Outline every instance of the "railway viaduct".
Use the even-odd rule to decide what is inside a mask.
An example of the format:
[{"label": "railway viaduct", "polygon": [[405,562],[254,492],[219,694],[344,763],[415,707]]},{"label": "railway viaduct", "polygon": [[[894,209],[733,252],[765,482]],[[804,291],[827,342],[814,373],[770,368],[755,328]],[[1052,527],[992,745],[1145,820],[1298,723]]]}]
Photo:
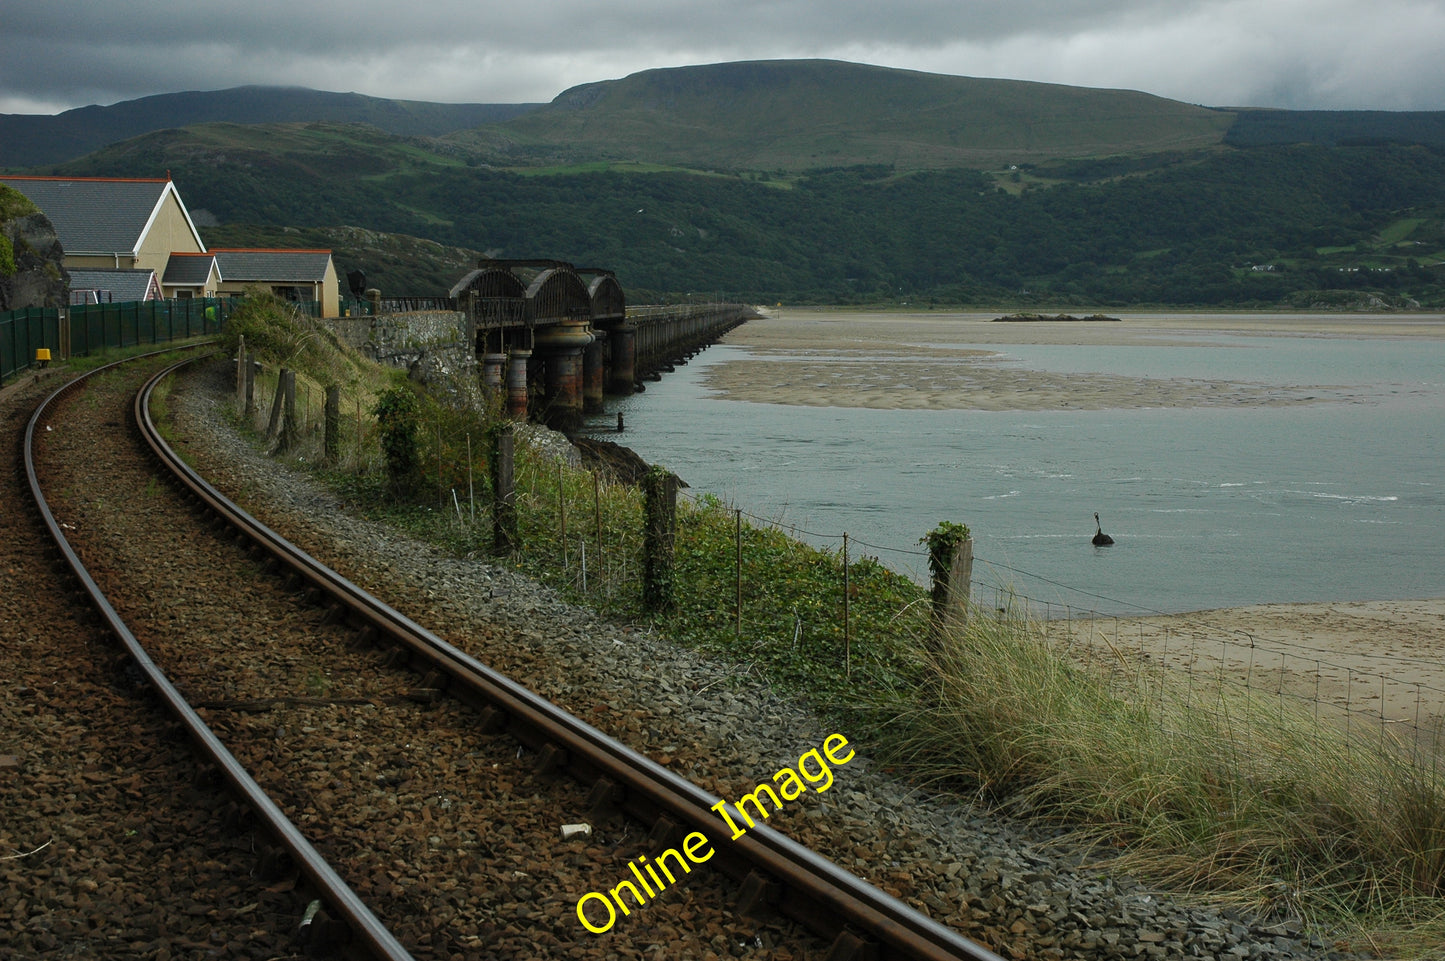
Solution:
[{"label": "railway viaduct", "polygon": [[468,342],[474,347],[486,388],[506,391],[508,413],[519,419],[532,417],[564,430],[579,424],[585,412],[600,410],[605,394],[629,394],[640,388],[643,380],[690,356],[754,314],[747,306],[714,303],[628,308],[623,290],[612,271],[581,268],[556,260],[483,260],[451,289],[457,312],[465,315]]}]

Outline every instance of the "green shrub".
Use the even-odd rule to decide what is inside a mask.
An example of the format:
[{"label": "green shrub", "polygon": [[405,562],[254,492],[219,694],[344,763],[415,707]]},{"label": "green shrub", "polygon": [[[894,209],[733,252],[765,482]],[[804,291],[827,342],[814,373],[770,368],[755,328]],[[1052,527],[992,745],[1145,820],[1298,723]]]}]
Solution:
[{"label": "green shrub", "polygon": [[390,483],[395,492],[413,494],[420,482],[420,457],[417,437],[421,410],[421,405],[413,391],[405,385],[398,385],[383,392],[374,409],[377,420],[383,454]]}]

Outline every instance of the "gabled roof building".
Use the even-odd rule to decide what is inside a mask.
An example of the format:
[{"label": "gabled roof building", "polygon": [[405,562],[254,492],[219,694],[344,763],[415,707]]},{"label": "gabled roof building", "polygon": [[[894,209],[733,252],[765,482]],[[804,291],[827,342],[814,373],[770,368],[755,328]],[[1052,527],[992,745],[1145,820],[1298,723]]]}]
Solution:
[{"label": "gabled roof building", "polygon": [[330,251],[313,249],[217,249],[212,250],[219,273],[218,293],[243,293],[248,286],[257,285],[269,286],[272,292],[283,299],[294,301],[317,301],[322,304],[322,316],[336,316],[339,306],[339,282]]},{"label": "gabled roof building", "polygon": [[173,252],[168,261],[162,280],[163,287],[174,296],[199,298],[216,296],[219,288],[220,279],[215,257],[212,253]]},{"label": "gabled roof building", "polygon": [[[0,175],[0,182],[26,195],[52,221],[64,252],[66,271],[136,271],[152,273],[161,297],[204,297],[243,292],[247,286],[262,285],[286,300],[318,302],[323,316],[336,316],[339,309],[339,284],[329,250],[244,250],[208,251],[171,179],[60,177]],[[74,288],[98,297],[103,288],[87,282]],[[139,278],[131,277],[125,289],[135,291]]]},{"label": "gabled roof building", "polygon": [[52,220],[65,252],[67,269],[149,269],[161,275],[172,252],[203,252],[206,248],[172,181],[166,179],[69,178],[48,177],[0,176],[0,181],[24,194]]},{"label": "gabled roof building", "polygon": [[70,280],[70,304],[121,303],[161,299],[161,285],[152,269],[105,269],[101,270],[79,269],[68,269]]}]

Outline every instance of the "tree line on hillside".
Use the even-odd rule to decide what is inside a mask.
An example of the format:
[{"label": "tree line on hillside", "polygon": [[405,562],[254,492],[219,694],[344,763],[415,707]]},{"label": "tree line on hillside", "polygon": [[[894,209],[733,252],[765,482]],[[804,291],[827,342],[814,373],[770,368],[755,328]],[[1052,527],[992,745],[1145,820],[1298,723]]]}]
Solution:
[{"label": "tree line on hillside", "polygon": [[[698,292],[766,302],[996,304],[1068,301],[1088,305],[1261,306],[1374,296],[1398,303],[1445,305],[1445,152],[1430,147],[1389,145],[1352,147],[1275,146],[1158,158],[1145,163],[1105,160],[1056,165],[1053,186],[1010,185],[1007,178],[968,169],[900,174],[879,167],[818,171],[792,181],[679,173],[517,173],[455,165],[386,176],[349,176],[283,157],[232,165],[216,158],[165,158],[188,204],[224,222],[299,227],[352,224],[508,257],[548,257],[615,270],[633,300]],[[397,293],[426,294],[404,280],[405,264],[352,264],[338,245],[339,268],[359,267]],[[123,169],[93,169],[99,173],[130,173],[147,158],[132,154]]]}]

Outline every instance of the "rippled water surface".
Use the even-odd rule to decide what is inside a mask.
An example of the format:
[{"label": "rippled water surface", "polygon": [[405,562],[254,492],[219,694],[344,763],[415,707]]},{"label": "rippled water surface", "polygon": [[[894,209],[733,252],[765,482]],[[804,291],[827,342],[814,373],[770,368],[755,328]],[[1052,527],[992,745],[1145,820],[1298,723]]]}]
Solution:
[{"label": "rippled water surface", "polygon": [[[1003,353],[1002,363],[1055,372],[1101,372],[1146,377],[1221,378],[1282,385],[1349,386],[1354,400],[1297,406],[983,412],[806,407],[724,400],[702,385],[707,366],[750,356],[746,348],[718,344],[597,419],[598,435],[624,442],[648,460],[677,471],[696,493],[714,493],[745,511],[806,529],[809,540],[836,548],[843,531],[884,562],[922,577],[925,565],[917,539],[942,519],[968,523],[976,540],[975,578],[1024,593],[1057,615],[1065,609],[1122,613],[1182,611],[1257,603],[1445,596],[1445,349],[1441,341],[1210,335],[1183,346],[989,346]],[[1100,550],[1091,545],[1096,510],[1117,544]],[[620,439],[601,430],[624,412],[628,429]]]}]

